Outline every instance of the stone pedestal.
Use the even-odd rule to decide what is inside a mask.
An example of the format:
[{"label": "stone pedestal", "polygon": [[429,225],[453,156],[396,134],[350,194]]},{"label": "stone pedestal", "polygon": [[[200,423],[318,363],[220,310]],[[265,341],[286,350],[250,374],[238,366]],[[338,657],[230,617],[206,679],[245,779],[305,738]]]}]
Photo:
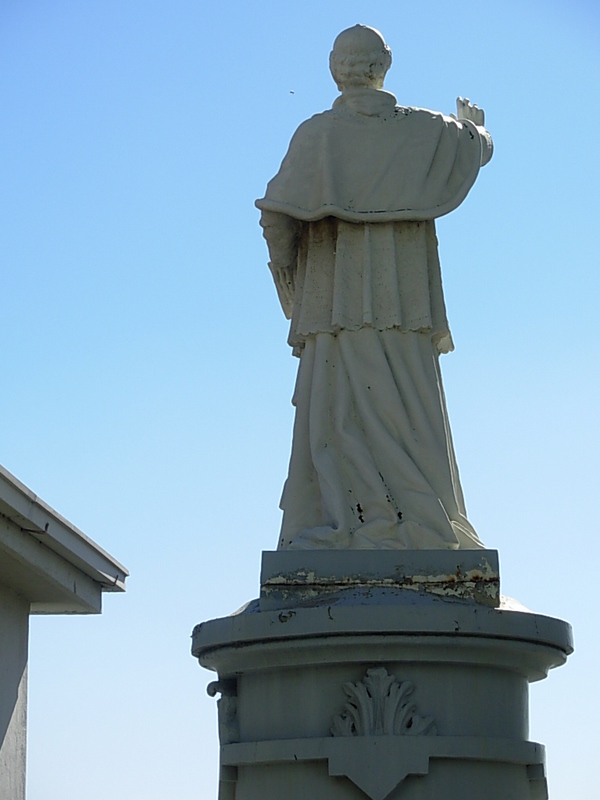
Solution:
[{"label": "stone pedestal", "polygon": [[208,687],[211,694],[221,693],[218,710],[221,747],[220,800],[262,800],[281,797],[287,800],[469,800],[544,800],[547,796],[544,747],[528,740],[528,683],[544,678],[551,667],[562,665],[572,650],[571,627],[562,621],[531,613],[499,596],[497,554],[493,551],[308,551],[264,553],[260,598],[232,616],[198,625],[193,634],[193,652],[202,665],[217,672],[219,679]]}]

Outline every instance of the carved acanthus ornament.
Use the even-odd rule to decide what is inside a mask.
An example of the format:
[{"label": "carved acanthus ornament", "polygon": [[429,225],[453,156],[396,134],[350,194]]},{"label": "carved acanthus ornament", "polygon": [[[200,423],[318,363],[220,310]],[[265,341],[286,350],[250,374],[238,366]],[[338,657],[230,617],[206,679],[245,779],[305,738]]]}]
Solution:
[{"label": "carved acanthus ornament", "polygon": [[416,704],[408,699],[415,689],[411,681],[398,682],[384,667],[368,669],[365,678],[359,683],[346,682],[343,687],[348,699],[342,712],[334,717],[331,732],[333,736],[427,735],[434,735],[436,731],[433,717],[424,717],[416,713]]}]

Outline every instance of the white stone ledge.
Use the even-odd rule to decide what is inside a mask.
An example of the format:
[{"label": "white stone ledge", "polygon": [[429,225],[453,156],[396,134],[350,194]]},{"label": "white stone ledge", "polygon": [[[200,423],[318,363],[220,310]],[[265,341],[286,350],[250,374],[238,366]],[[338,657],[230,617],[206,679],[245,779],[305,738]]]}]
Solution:
[{"label": "white stone ledge", "polygon": [[285,762],[321,760],[329,759],[348,749],[361,750],[389,750],[396,759],[406,757],[418,757],[423,754],[428,758],[459,759],[502,762],[526,765],[545,764],[545,746],[539,743],[522,740],[491,737],[441,736],[424,736],[414,737],[402,735],[398,736],[377,736],[331,737],[258,741],[228,744],[221,747],[222,763],[227,766],[238,766]]},{"label": "white stone ledge", "polygon": [[221,765],[226,768],[245,767],[315,761],[327,761],[329,776],[345,776],[358,786],[373,800],[382,800],[409,775],[428,775],[431,759],[445,759],[467,761],[492,762],[526,767],[530,783],[541,783],[542,796],[546,796],[545,749],[543,745],[529,741],[489,737],[404,736],[363,736],[304,739],[273,740],[230,744],[221,746]]}]

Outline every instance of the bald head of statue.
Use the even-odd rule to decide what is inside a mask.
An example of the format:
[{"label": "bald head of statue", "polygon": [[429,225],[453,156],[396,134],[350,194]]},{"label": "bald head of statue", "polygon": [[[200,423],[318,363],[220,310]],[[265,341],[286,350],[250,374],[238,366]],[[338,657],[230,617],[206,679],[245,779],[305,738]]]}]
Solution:
[{"label": "bald head of statue", "polygon": [[392,61],[391,51],[380,32],[369,26],[358,24],[341,32],[335,40],[329,59],[330,71],[335,82],[341,92],[357,89],[369,88],[374,89],[382,89],[386,73],[391,65]]}]

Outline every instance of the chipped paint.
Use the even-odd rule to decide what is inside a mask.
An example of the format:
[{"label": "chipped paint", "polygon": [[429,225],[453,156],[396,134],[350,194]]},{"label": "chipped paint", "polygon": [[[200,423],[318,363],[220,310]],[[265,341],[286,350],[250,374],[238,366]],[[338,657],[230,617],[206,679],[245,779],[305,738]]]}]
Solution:
[{"label": "chipped paint", "polygon": [[500,603],[500,583],[497,553],[493,551],[413,551],[401,554],[387,551],[374,551],[363,554],[359,551],[289,553],[285,551],[263,554],[260,606],[263,611],[314,605],[325,602],[344,602],[352,596],[363,602],[393,602],[394,595],[402,602],[411,596],[426,596],[480,604],[490,607],[498,607]]},{"label": "chipped paint", "polygon": [[486,560],[482,559],[477,568],[463,571],[458,567],[453,573],[426,573],[389,577],[361,575],[337,576],[318,575],[313,569],[297,569],[290,573],[282,573],[270,576],[262,585],[263,596],[279,595],[287,599],[295,598],[299,601],[309,602],[326,593],[352,590],[387,589],[402,591],[424,592],[441,597],[472,600],[490,606],[498,606],[500,596],[499,575]]}]

